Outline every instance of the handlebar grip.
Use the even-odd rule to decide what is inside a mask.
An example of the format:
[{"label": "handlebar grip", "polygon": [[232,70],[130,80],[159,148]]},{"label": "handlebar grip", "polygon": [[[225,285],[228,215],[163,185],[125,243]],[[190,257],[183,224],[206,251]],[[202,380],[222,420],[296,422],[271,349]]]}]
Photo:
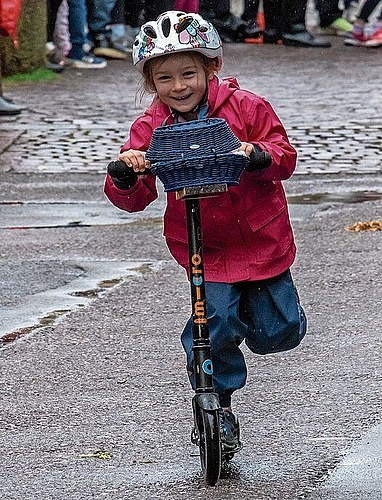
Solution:
[{"label": "handlebar grip", "polygon": [[126,163],[121,160],[117,160],[109,163],[107,169],[108,174],[112,177],[118,178],[119,179],[124,180],[128,178],[134,178],[138,175],[145,175],[150,173],[150,169],[146,169],[141,172],[135,172],[132,168],[127,166]]},{"label": "handlebar grip", "polygon": [[246,171],[251,172],[262,170],[269,167],[272,163],[272,159],[271,155],[267,152],[263,151],[258,151],[254,150],[250,155],[249,157],[250,161],[248,166],[246,167]]}]

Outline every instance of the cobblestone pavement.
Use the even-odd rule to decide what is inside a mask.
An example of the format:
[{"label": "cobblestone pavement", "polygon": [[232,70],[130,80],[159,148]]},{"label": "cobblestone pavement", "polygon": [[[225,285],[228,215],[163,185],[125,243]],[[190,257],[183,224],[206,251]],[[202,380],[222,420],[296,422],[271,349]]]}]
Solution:
[{"label": "cobblestone pavement", "polygon": [[[292,141],[299,151],[299,164],[297,173],[381,173],[380,148],[382,136],[382,121],[380,91],[381,71],[381,50],[344,47],[341,39],[336,39],[332,49],[292,49],[280,46],[225,45],[225,66],[221,76],[235,75],[243,86],[264,96],[270,100],[286,126]],[[69,69],[53,83],[47,83],[37,86],[23,85],[9,90],[9,94],[26,109],[21,116],[0,119],[1,134],[13,134],[10,138],[18,137],[2,155],[1,169],[28,172],[97,172],[104,171],[106,159],[113,158],[126,137],[128,128],[134,118],[140,113],[141,107],[137,101],[137,77],[129,62],[110,62],[107,70],[82,72]]]}]

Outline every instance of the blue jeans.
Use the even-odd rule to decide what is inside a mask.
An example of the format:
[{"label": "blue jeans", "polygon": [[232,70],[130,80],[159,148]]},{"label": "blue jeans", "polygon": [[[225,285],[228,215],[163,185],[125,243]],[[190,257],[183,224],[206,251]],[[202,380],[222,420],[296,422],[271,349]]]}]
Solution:
[{"label": "blue jeans", "polygon": [[89,31],[93,39],[97,34],[107,34],[110,30],[106,27],[111,24],[111,14],[115,4],[117,0],[88,0],[88,21]]},{"label": "blue jeans", "polygon": [[70,39],[72,46],[72,48],[69,54],[69,58],[78,60],[83,58],[85,55],[84,45],[87,40],[86,35],[87,13],[87,9],[85,0],[68,0],[69,12],[69,25]]},{"label": "blue jeans", "polygon": [[[230,407],[232,393],[245,385],[247,374],[245,359],[239,346],[244,341],[252,352],[263,355],[288,350],[297,346],[305,336],[307,325],[305,313],[299,302],[298,296],[289,270],[272,279],[253,282],[244,282],[231,284],[210,282],[205,282],[208,321],[212,351],[214,389],[219,394],[221,407]],[[192,387],[195,388],[193,362],[192,317],[186,325],[181,337],[182,343],[187,355],[187,367]]]}]

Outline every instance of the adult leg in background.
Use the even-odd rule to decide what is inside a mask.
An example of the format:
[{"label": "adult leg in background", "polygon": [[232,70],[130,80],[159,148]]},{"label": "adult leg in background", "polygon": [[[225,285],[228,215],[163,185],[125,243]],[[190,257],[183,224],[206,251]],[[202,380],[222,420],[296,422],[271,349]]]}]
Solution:
[{"label": "adult leg in background", "polygon": [[[89,33],[94,46],[94,52],[96,56],[113,59],[126,59],[128,53],[131,52],[131,48],[127,46],[127,42],[124,31],[124,25],[122,22],[120,33],[116,27],[113,34],[112,26],[113,21],[113,11],[116,5],[116,0],[87,0],[88,10],[88,21]],[[121,16],[120,21],[123,21],[124,13],[124,6],[120,7]],[[114,10],[114,14],[118,13]]]},{"label": "adult leg in background", "polygon": [[223,42],[227,43],[240,42],[244,41],[244,31],[247,24],[245,21],[231,13],[229,0],[223,0],[219,2],[215,2],[214,0],[200,0],[200,12],[202,17],[214,24]]},{"label": "adult leg in background", "polygon": [[72,47],[68,56],[73,62],[73,67],[84,69],[89,68],[99,69],[104,68],[107,64],[104,59],[95,57],[94,55],[86,51],[86,45],[88,42],[86,34],[87,18],[87,6],[85,0],[68,0],[69,14],[69,24],[70,40]]},{"label": "adult leg in background", "polygon": [[284,45],[291,46],[309,47],[326,48],[331,47],[331,43],[314,37],[311,33],[309,33],[306,27],[306,20],[307,0],[283,0],[284,4],[283,13],[283,33],[282,40]]},{"label": "adult leg in background", "polygon": [[149,21],[154,20],[162,13],[166,11],[174,9],[174,0],[145,0],[145,21]]},{"label": "adult leg in background", "polygon": [[87,10],[85,0],[68,0],[69,10],[69,28],[72,48],[69,54],[69,57],[74,60],[81,60],[86,54],[84,47],[87,40],[85,30],[87,23]]},{"label": "adult leg in background", "polygon": [[283,0],[263,0],[263,8],[264,12],[265,28],[263,36],[263,42],[267,44],[277,44],[281,40],[282,36],[283,28],[284,6]]},{"label": "adult leg in background", "polygon": [[261,27],[257,24],[257,17],[259,9],[260,0],[244,0],[244,9],[241,18],[246,24],[244,33],[244,37],[250,39],[255,39],[262,35],[262,31]]},{"label": "adult leg in background", "polygon": [[62,0],[48,0],[47,3],[47,36],[46,41],[49,42],[53,43],[54,39],[54,34],[57,16],[58,10],[61,4]]},{"label": "adult leg in background", "polygon": [[315,6],[318,12],[320,21],[319,23],[322,34],[344,36],[352,30],[352,24],[343,17],[343,10],[339,8],[338,0],[315,0]]}]

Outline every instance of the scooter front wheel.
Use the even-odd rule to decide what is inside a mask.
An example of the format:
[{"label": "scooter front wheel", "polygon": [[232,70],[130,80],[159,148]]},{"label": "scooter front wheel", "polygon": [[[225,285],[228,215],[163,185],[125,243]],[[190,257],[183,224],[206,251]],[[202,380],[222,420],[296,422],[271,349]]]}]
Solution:
[{"label": "scooter front wheel", "polygon": [[218,410],[208,411],[200,409],[198,417],[199,441],[200,455],[201,465],[205,481],[209,485],[214,486],[219,479],[221,470],[222,459],[220,433],[220,423]]}]

